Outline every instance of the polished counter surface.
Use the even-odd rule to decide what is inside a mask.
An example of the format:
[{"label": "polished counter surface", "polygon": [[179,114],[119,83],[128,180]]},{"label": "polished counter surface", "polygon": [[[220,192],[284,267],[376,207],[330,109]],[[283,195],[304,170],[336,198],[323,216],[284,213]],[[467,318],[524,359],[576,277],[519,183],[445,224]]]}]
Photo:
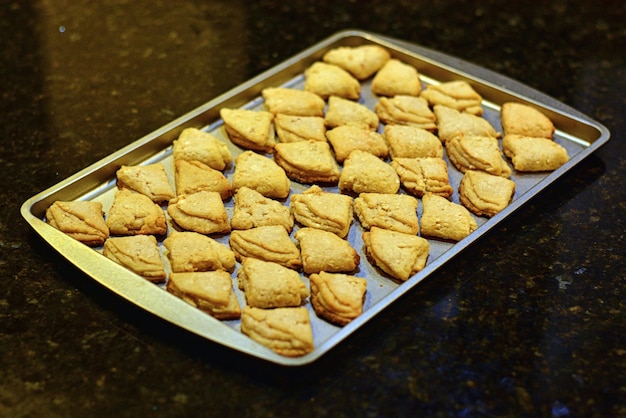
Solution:
[{"label": "polished counter surface", "polygon": [[[517,416],[626,416],[626,378],[625,307],[626,129],[626,2],[488,0],[483,2],[347,1],[136,1],[116,0],[109,2],[44,0],[29,2],[7,2],[0,10],[0,84],[2,88],[0,138],[0,274],[0,417],[123,416]],[[247,357],[184,332],[140,310],[91,281],[41,240],[20,217],[19,206],[28,198],[324,38],[346,28],[357,28],[408,41],[460,58],[522,82],[597,120],[611,131],[610,141],[526,205],[311,366],[282,368]]]}]

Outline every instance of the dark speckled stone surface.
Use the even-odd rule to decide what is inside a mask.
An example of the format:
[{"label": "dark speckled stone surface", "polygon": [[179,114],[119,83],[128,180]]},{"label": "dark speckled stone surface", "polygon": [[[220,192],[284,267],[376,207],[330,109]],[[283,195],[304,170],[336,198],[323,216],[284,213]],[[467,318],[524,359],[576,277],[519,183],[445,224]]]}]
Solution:
[{"label": "dark speckled stone surface", "polygon": [[[0,8],[0,168],[0,417],[139,416],[184,416],[283,417],[304,416],[595,417],[626,416],[625,193],[626,2],[618,1],[545,1],[493,0],[477,2],[430,1],[212,1],[116,0],[108,2],[45,0],[27,2],[6,0]],[[293,370],[272,366],[197,338],[148,315],[95,284],[47,246],[22,220],[18,208],[27,198],[331,34],[346,28],[359,28],[414,42],[464,59],[523,82],[575,108],[606,125],[613,135],[609,143],[572,170],[526,206],[313,365]]]}]

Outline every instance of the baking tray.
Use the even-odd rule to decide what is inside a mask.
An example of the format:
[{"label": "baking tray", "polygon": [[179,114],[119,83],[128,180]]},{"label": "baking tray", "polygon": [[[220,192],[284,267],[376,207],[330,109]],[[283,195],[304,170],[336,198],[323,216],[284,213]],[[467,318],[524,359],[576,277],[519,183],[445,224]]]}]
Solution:
[{"label": "baking tray", "polygon": [[[315,361],[404,294],[509,216],[545,188],[609,140],[611,134],[604,126],[573,109],[541,93],[515,81],[456,58],[404,41],[358,30],[339,32],[214,99],[27,200],[21,207],[21,214],[37,233],[64,257],[97,282],[141,308],[161,318],[207,339],[254,357],[285,366],[304,365]],[[483,97],[484,117],[500,132],[499,106],[509,100],[529,104],[539,109],[553,121],[556,127],[555,140],[566,148],[570,156],[569,162],[553,172],[528,174],[513,173],[511,177],[516,182],[516,191],[512,203],[504,210],[490,219],[475,217],[479,226],[477,230],[458,243],[430,240],[430,253],[426,267],[402,284],[382,275],[370,265],[362,251],[361,227],[354,221],[347,239],[361,253],[361,262],[356,276],[367,277],[368,285],[363,314],[344,327],[337,327],[317,318],[308,302],[315,343],[315,350],[305,356],[293,358],[282,356],[255,342],[240,332],[239,321],[219,321],[195,308],[105,257],[99,251],[76,241],[45,223],[45,211],[55,200],[96,200],[102,202],[106,212],[111,205],[115,188],[115,172],[123,165],[138,165],[162,162],[172,179],[172,143],[184,128],[195,127],[209,132],[228,143],[234,157],[242,151],[228,140],[223,132],[219,112],[222,107],[263,109],[261,92],[265,87],[278,86],[302,88],[304,82],[303,71],[330,49],[342,46],[356,46],[365,44],[378,44],[388,49],[393,56],[416,67],[425,84],[465,79]],[[452,200],[458,203],[458,184],[463,175],[448,164],[451,183],[455,190]],[[377,98],[371,95],[368,80],[362,84],[361,102],[371,107]],[[292,194],[301,192],[309,187],[292,181]],[[244,300],[236,285],[236,270],[233,274],[233,286],[243,307]],[[232,212],[232,199],[225,203],[230,216]],[[231,179],[232,168],[224,173]],[[228,236],[217,239],[226,244]]]}]

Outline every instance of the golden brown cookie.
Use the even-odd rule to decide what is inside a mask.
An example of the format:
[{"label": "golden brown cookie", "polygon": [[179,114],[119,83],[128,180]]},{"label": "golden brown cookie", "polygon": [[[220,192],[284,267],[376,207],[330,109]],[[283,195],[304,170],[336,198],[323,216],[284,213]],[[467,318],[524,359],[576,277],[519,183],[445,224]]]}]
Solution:
[{"label": "golden brown cookie", "polygon": [[300,116],[313,116],[322,117],[326,103],[321,97],[314,93],[307,91],[289,88],[275,87],[269,87],[262,90],[262,95],[264,99],[267,110],[276,115],[280,114]]},{"label": "golden brown cookie", "polygon": [[422,196],[423,211],[421,219],[421,235],[425,237],[441,238],[446,240],[459,241],[467,236],[472,232],[477,229],[477,223],[466,208],[459,204],[454,203],[443,197],[429,193]]},{"label": "golden brown cookie", "polygon": [[363,278],[344,274],[330,273],[322,271],[318,274],[310,275],[311,303],[317,316],[339,326],[344,326],[362,314],[367,288],[367,280]]},{"label": "golden brown cookie", "polygon": [[221,171],[214,169],[199,161],[174,160],[175,172],[175,180],[176,192],[178,195],[185,194],[189,194],[201,191],[207,191],[218,192],[222,199],[227,199],[232,195],[231,185],[229,181]]},{"label": "golden brown cookie", "polygon": [[438,134],[439,138],[444,144],[455,136],[463,135],[470,136],[485,136],[497,138],[499,135],[491,124],[483,117],[460,111],[441,105],[434,106],[434,112],[437,118],[438,124]]},{"label": "golden brown cookie", "polygon": [[416,198],[408,195],[377,193],[361,193],[354,201],[354,211],[364,229],[369,229],[375,226],[382,228],[410,234],[417,234],[419,230],[417,211],[418,203]]},{"label": "golden brown cookie", "polygon": [[335,128],[326,132],[327,137],[334,150],[336,160],[341,163],[346,159],[353,150],[358,149],[368,152],[380,158],[386,158],[389,153],[387,145],[381,134],[372,130],[356,126],[344,125]]},{"label": "golden brown cookie", "polygon": [[175,197],[175,194],[163,165],[159,163],[142,166],[123,166],[116,172],[117,188],[125,188],[148,196],[153,202],[158,203],[166,202]]},{"label": "golden brown cookie", "polygon": [[569,160],[569,155],[564,147],[550,139],[546,138],[519,136],[521,135],[507,134],[503,139],[502,144],[505,155],[511,159],[515,170],[527,172],[551,171],[560,167]]},{"label": "golden brown cookie", "polygon": [[232,185],[234,192],[243,187],[248,187],[258,192],[267,197],[280,199],[285,198],[289,195],[290,189],[290,181],[285,172],[275,161],[267,157],[251,151],[245,151],[236,158],[235,165],[235,169],[232,180]]},{"label": "golden brown cookie", "polygon": [[276,225],[262,226],[246,230],[235,230],[231,232],[229,243],[238,260],[242,260],[248,257],[256,258],[261,260],[274,262],[289,268],[296,269],[300,268],[302,264],[299,250],[295,244],[290,238],[288,233],[282,226]]},{"label": "golden brown cookie", "polygon": [[116,189],[113,203],[109,211],[106,222],[110,232],[113,235],[163,235],[167,233],[167,227],[165,214],[162,208],[145,195],[126,189]]},{"label": "golden brown cookie", "polygon": [[242,148],[262,152],[270,152],[273,148],[276,142],[273,120],[274,116],[271,112],[263,111],[257,111],[245,109],[239,109],[221,108],[220,115],[224,122],[224,127],[231,141]]},{"label": "golden brown cookie", "polygon": [[279,141],[284,143],[310,140],[326,142],[326,128],[324,118],[319,116],[298,116],[283,114],[277,114],[274,120],[274,124]]},{"label": "golden brown cookie", "polygon": [[420,95],[427,100],[430,106],[441,105],[463,112],[480,116],[483,112],[482,105],[482,97],[472,87],[467,81],[455,80],[456,81],[445,82],[438,85],[428,85]]},{"label": "golden brown cookie", "polygon": [[274,160],[279,166],[283,168],[290,179],[303,183],[335,183],[339,180],[340,170],[338,165],[332,153],[330,146],[327,142],[311,141],[300,141],[302,142],[284,143],[280,143],[275,146],[275,151]]},{"label": "golden brown cookie", "polygon": [[103,249],[103,255],[150,281],[156,283],[161,283],[165,282],[166,274],[162,260],[159,251],[156,238],[151,235],[134,235],[136,236],[111,237],[105,241]]},{"label": "golden brown cookie", "polygon": [[109,235],[109,229],[104,219],[103,208],[101,202],[81,201],[56,201],[46,210],[46,222],[55,228],[65,233],[75,239],[89,246],[98,246],[102,245]]},{"label": "golden brown cookie", "polygon": [[238,271],[238,278],[239,288],[244,291],[246,301],[248,306],[267,309],[272,308],[301,306],[309,295],[308,291],[298,272],[274,262],[269,262],[253,258],[243,258],[241,267]]},{"label": "golden brown cookie", "polygon": [[344,162],[344,166],[339,179],[339,190],[352,192],[357,194],[366,192],[377,193],[396,193],[399,189],[400,183],[398,175],[392,167],[377,157],[367,152],[359,150],[354,150]]},{"label": "golden brown cookie", "polygon": [[325,53],[322,61],[336,65],[346,70],[359,80],[364,80],[368,78],[378,71],[390,58],[390,53],[383,47],[376,45],[360,45],[362,46],[351,47],[345,46],[332,49]]},{"label": "golden brown cookie", "polygon": [[294,219],[289,207],[284,205],[277,201],[266,197],[254,190],[247,187],[241,187],[234,196],[234,207],[231,222],[232,229],[249,229],[260,226],[275,225],[279,225],[284,227],[289,233],[293,229],[294,223]]},{"label": "golden brown cookie", "polygon": [[230,273],[223,270],[215,270],[217,271],[187,272],[172,273],[169,278],[166,288],[169,292],[191,305],[201,310],[218,319],[223,320],[239,319],[241,315],[241,308],[232,287],[232,281]]},{"label": "golden brown cookie", "polygon": [[501,122],[505,135],[514,134],[530,137],[539,137],[552,138],[555,130],[554,125],[550,119],[534,107],[520,103],[512,102],[506,102],[501,107]]},{"label": "golden brown cookie", "polygon": [[392,159],[399,158],[419,158],[432,157],[443,158],[443,147],[441,142],[438,137],[426,130],[414,126],[392,125],[386,125],[383,134],[384,138],[388,144]]},{"label": "golden brown cookie", "polygon": [[447,198],[451,197],[454,192],[449,180],[448,169],[446,162],[441,158],[434,158],[396,158],[389,163],[396,171],[400,179],[402,185],[406,191],[418,197],[422,197],[425,193],[432,193]]},{"label": "golden brown cookie", "polygon": [[336,96],[354,100],[360,97],[360,82],[348,72],[339,66],[322,62],[315,62],[308,68],[304,72],[305,79],[304,90],[314,93],[321,97],[322,99],[326,99],[331,96]]},{"label": "golden brown cookie", "polygon": [[299,243],[304,274],[317,273],[321,271],[334,272],[351,272],[356,270],[360,261],[360,257],[357,252],[348,241],[329,231],[306,227],[298,230],[293,236]]},{"label": "golden brown cookie", "polygon": [[407,125],[413,126],[430,131],[434,131],[437,129],[436,118],[433,112],[428,105],[428,102],[422,97],[403,95],[399,95],[392,97],[381,97],[375,106],[375,112],[382,123],[389,124]]},{"label": "golden brown cookie", "polygon": [[241,321],[241,331],[252,339],[281,355],[289,357],[296,357],[305,355],[314,350],[314,344],[312,330],[308,310],[304,307],[292,307],[269,309],[262,309],[246,306],[243,311]]},{"label": "golden brown cookie", "polygon": [[449,159],[457,169],[463,173],[468,170],[480,170],[492,174],[508,178],[511,174],[511,170],[500,150],[497,139],[492,137],[480,136],[458,135],[446,142],[446,148]]},{"label": "golden brown cookie", "polygon": [[418,72],[416,68],[397,59],[392,58],[386,62],[373,78],[371,88],[373,93],[382,96],[392,96],[403,95],[418,96],[422,89],[422,87]]},{"label": "golden brown cookie", "polygon": [[360,127],[372,130],[377,130],[379,123],[379,119],[375,112],[374,112],[364,105],[355,101],[349,100],[336,96],[331,96],[328,100],[328,108],[325,117],[325,124],[330,129],[340,126],[347,125]]},{"label": "golden brown cookie", "polygon": [[172,272],[191,272],[221,270],[232,271],[235,265],[235,254],[228,247],[209,237],[200,233],[184,231],[186,232],[173,231],[163,242],[167,250],[167,256],[170,262]]},{"label": "golden brown cookie", "polygon": [[467,170],[461,180],[459,188],[459,198],[461,203],[473,213],[479,216],[484,216],[491,217],[503,210],[510,203],[515,191],[515,184],[512,180],[480,171]]},{"label": "golden brown cookie", "polygon": [[332,232],[342,238],[346,237],[349,231],[353,218],[353,202],[352,198],[346,195],[328,192],[323,191],[318,185],[314,185],[301,194],[295,194],[291,196],[291,210],[297,222],[304,226],[321,229]]},{"label": "golden brown cookie", "polygon": [[218,192],[200,191],[191,194],[181,195],[170,201],[167,210],[168,213],[176,224],[183,229],[204,234],[212,234],[216,233],[221,234],[230,232],[230,222],[222,198]]},{"label": "golden brown cookie", "polygon": [[429,253],[430,248],[427,240],[414,234],[409,234],[376,227],[372,227],[370,230],[363,233],[364,248],[367,256],[371,263],[392,277],[404,281],[408,280],[411,276],[420,271],[425,267]]},{"label": "golden brown cookie", "polygon": [[195,128],[188,128],[183,130],[178,139],[173,142],[173,157],[175,161],[181,159],[191,161],[199,161],[214,169],[221,171],[228,167],[232,162],[232,156],[227,145],[219,140],[211,134]]}]

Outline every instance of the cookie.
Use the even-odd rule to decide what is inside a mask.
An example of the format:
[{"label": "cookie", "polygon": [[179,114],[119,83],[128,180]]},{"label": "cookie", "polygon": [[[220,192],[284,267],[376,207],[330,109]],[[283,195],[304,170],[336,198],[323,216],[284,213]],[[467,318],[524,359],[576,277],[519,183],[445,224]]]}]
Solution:
[{"label": "cookie", "polygon": [[239,319],[241,315],[241,308],[232,287],[232,280],[230,274],[223,270],[215,270],[217,271],[187,272],[171,273],[166,286],[166,290],[189,304],[218,319],[223,320],[228,320]]},{"label": "cookie", "polygon": [[77,240],[89,246],[101,246],[109,236],[110,231],[104,218],[103,207],[100,202],[82,201],[56,201],[46,210],[46,222],[50,225]]},{"label": "cookie", "polygon": [[379,268],[390,276],[401,281],[405,281],[425,267],[429,252],[429,244],[427,240],[414,234],[409,234],[376,227],[372,227],[370,230],[363,233],[364,248],[367,256],[371,263]]},{"label": "cookie", "polygon": [[161,283],[165,282],[166,274],[155,237],[151,235],[134,235],[136,236],[111,237],[105,241],[103,249],[103,255],[150,281],[156,283]]},{"label": "cookie", "polygon": [[297,222],[301,225],[321,229],[332,232],[342,238],[346,237],[349,231],[353,218],[353,201],[351,197],[346,195],[328,192],[323,191],[319,186],[314,185],[300,194],[295,194],[291,196],[291,210]]},{"label": "cookie", "polygon": [[177,231],[173,231],[163,242],[166,249],[172,272],[187,272],[210,271],[219,270],[232,271],[235,266],[235,254],[230,248],[207,236],[199,233],[187,231],[181,232]]},{"label": "cookie", "polygon": [[392,58],[386,62],[382,68],[377,72],[372,81],[371,88],[373,93],[380,96],[391,96],[403,95],[418,96],[422,90],[422,86],[419,74],[416,68],[395,58]]},{"label": "cookie", "polygon": [[427,86],[420,96],[426,99],[431,107],[438,105],[442,105],[456,110],[460,112],[464,112],[480,116],[483,114],[482,103],[482,98],[480,94],[476,92],[468,82],[460,80],[455,80],[435,85],[435,84]]},{"label": "cookie", "polygon": [[308,310],[304,307],[290,307],[270,309],[263,309],[246,306],[242,312],[241,323],[241,331],[252,339],[281,355],[289,357],[297,357],[305,355],[313,351],[314,345],[312,329]]},{"label": "cookie", "polygon": [[177,139],[173,141],[173,156],[174,160],[199,161],[214,169],[221,171],[230,166],[233,159],[227,145],[219,140],[211,134],[195,128],[186,128],[181,133]]},{"label": "cookie", "polygon": [[472,232],[477,229],[477,223],[466,208],[459,204],[450,201],[443,197],[429,193],[422,196],[423,209],[421,219],[421,235],[425,237],[437,238],[454,241],[459,241],[466,237]]},{"label": "cookie", "polygon": [[322,272],[310,275],[311,300],[311,304],[317,316],[339,326],[346,325],[362,314],[367,288],[367,280],[363,278],[344,274]]},{"label": "cookie", "polygon": [[335,272],[351,272],[356,270],[360,261],[360,257],[357,252],[350,244],[347,240],[341,238],[332,232],[308,227],[305,227],[298,230],[294,235],[299,244],[304,274],[319,273],[320,271]]},{"label": "cookie", "polygon": [[366,192],[375,193],[387,193],[394,194],[399,190],[400,184],[399,177],[393,168],[379,158],[367,152],[359,150],[354,150],[344,162],[344,166],[339,178],[339,186],[340,190],[350,192],[357,194]]},{"label": "cookie", "polygon": [[471,212],[479,216],[491,217],[498,213],[508,206],[515,192],[515,182],[509,179],[479,171],[467,170],[460,182],[459,189],[459,199],[462,205],[469,209]]}]

